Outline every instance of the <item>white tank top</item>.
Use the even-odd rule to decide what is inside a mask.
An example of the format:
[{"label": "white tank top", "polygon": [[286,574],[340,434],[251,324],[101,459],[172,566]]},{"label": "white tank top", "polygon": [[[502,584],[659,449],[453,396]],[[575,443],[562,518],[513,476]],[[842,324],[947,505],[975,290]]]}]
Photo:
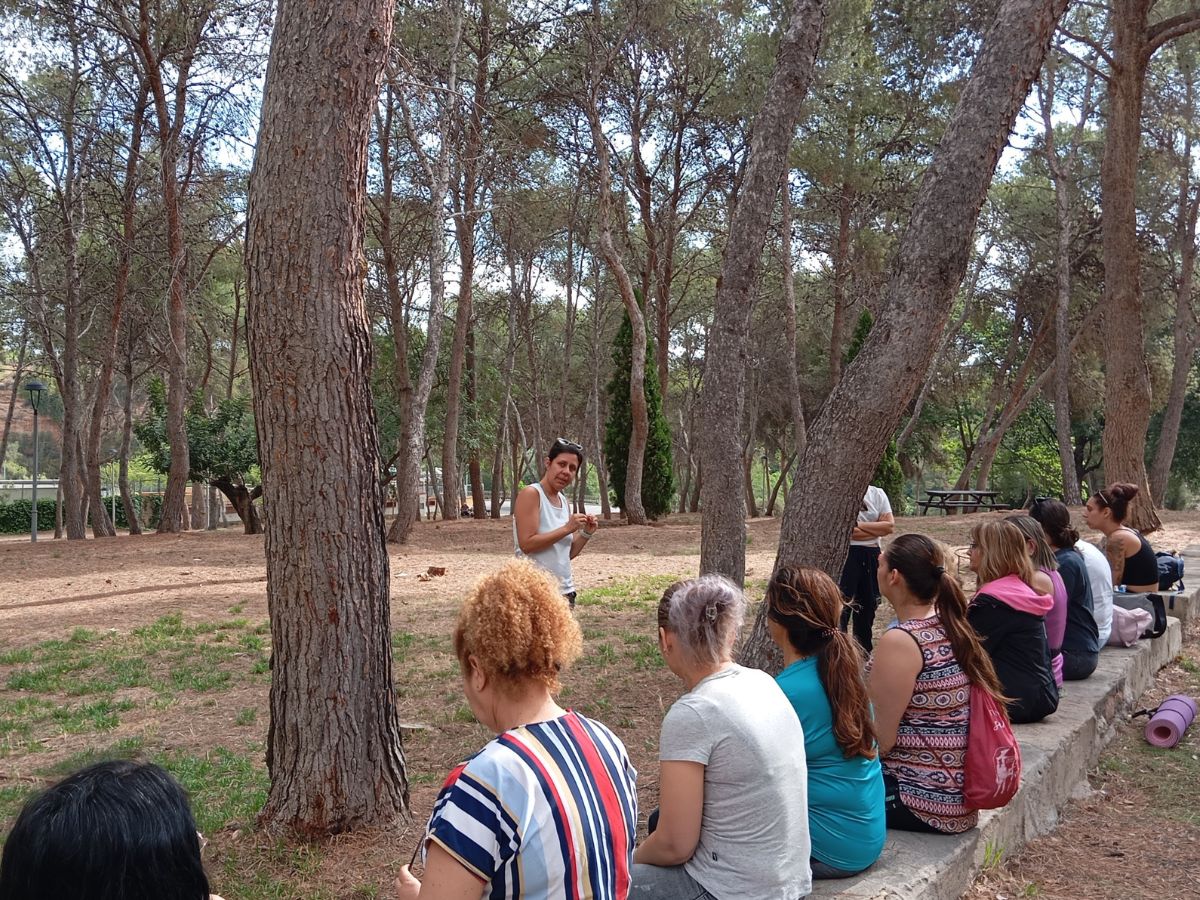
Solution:
[{"label": "white tank top", "polygon": [[[561,593],[565,595],[574,591],[570,554],[574,535],[568,534],[547,549],[526,555],[521,551],[517,533],[516,518],[514,514],[513,519],[513,529],[515,554],[518,558],[525,557],[547,571],[558,579]],[[538,533],[546,533],[551,532],[567,524],[570,516],[570,505],[563,495],[559,494],[560,507],[555,507],[549,500],[540,482],[536,482],[532,486],[537,490],[540,499]]]}]

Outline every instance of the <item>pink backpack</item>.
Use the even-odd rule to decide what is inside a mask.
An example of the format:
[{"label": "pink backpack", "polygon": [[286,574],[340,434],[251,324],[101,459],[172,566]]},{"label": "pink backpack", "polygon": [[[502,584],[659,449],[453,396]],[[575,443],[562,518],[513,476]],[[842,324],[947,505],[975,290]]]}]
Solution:
[{"label": "pink backpack", "polygon": [[970,689],[970,703],[968,745],[965,757],[964,788],[964,805],[970,809],[990,809],[1003,807],[1013,798],[1019,786],[1021,770],[1020,749],[1005,711],[989,692],[973,684]]}]

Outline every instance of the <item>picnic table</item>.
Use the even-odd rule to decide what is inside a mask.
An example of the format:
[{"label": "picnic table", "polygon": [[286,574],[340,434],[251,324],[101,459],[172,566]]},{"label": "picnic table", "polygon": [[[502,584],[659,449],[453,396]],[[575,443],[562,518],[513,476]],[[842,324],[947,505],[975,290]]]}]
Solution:
[{"label": "picnic table", "polygon": [[990,490],[966,489],[956,490],[925,490],[926,497],[917,503],[921,508],[921,515],[926,515],[929,509],[939,509],[946,513],[985,510],[1010,510],[1011,506],[998,502],[999,491]]}]

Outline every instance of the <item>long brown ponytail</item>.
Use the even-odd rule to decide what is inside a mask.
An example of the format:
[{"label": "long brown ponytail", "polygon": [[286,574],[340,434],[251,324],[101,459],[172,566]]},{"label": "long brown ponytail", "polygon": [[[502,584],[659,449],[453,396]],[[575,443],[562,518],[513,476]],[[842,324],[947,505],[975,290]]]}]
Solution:
[{"label": "long brown ponytail", "polygon": [[991,659],[980,642],[977,634],[967,619],[967,599],[957,580],[947,569],[948,561],[934,540],[919,534],[904,534],[891,541],[884,553],[889,567],[898,571],[918,598],[935,603],[938,615],[959,666],[973,684],[985,689],[1002,704],[1006,701]]},{"label": "long brown ponytail", "polygon": [[829,700],[833,716],[833,733],[846,759],[860,756],[870,759],[877,757],[876,741],[869,699],[862,676],[863,660],[857,643],[838,628],[843,601],[841,591],[827,574],[815,568],[785,566],[774,574],[766,589],[767,616],[785,630],[789,642],[798,654],[816,657],[818,674]]}]

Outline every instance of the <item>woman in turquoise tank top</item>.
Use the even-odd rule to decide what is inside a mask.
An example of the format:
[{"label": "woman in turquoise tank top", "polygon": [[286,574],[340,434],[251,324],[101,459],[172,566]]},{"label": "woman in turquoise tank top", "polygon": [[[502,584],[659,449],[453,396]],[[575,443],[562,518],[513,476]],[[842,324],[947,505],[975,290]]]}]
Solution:
[{"label": "woman in turquoise tank top", "polygon": [[785,667],[776,680],[794,708],[802,724],[808,768],[808,804],[813,878],[847,878],[871,866],[882,852],[886,835],[884,790],[870,706],[862,674],[862,657],[856,642],[837,627],[844,600],[838,585],[821,570],[804,567],[783,567],[771,579],[766,594],[768,625],[772,637],[784,655]]}]

